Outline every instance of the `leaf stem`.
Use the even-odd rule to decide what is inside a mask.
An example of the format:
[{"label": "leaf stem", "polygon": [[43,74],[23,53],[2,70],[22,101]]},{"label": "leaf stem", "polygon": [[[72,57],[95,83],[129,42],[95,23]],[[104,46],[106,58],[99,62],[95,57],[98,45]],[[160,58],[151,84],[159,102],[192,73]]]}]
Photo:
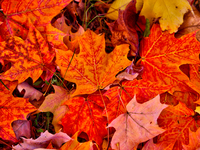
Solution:
[{"label": "leaf stem", "polygon": [[63,83],[64,81],[64,79],[71,64],[72,60],[74,57],[76,50],[77,49],[75,49],[72,56],[67,68],[63,77],[63,82],[62,80],[61,87]]},{"label": "leaf stem", "polygon": [[6,87],[6,89],[10,90],[3,82],[0,78],[0,82]]}]

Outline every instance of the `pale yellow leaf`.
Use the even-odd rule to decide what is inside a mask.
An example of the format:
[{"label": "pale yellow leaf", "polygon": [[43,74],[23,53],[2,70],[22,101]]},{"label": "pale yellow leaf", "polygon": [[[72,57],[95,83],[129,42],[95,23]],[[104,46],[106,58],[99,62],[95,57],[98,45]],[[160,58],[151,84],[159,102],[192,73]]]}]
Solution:
[{"label": "pale yellow leaf", "polygon": [[125,10],[126,7],[131,0],[115,0],[111,5],[106,15],[106,17],[110,18],[108,19],[117,20],[118,18],[118,14],[119,8],[121,10]]},{"label": "pale yellow leaf", "polygon": [[[167,0],[143,0],[143,6],[140,15],[143,15],[150,20],[150,22],[151,24],[154,20],[159,19],[159,22],[161,27],[163,31],[166,30],[167,30],[171,33],[175,32],[177,31],[179,26],[183,23],[183,15],[189,10],[191,10],[191,7],[188,1],[186,0],[175,0],[171,1]],[[141,6],[141,0],[136,5],[136,9],[138,10]]]}]

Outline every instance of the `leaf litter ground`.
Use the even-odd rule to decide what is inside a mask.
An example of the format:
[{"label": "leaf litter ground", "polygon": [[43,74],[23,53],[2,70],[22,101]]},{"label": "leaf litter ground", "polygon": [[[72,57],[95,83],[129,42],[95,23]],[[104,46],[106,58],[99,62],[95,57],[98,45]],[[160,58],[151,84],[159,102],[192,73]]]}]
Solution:
[{"label": "leaf litter ground", "polygon": [[[172,33],[178,29],[180,22],[177,24],[172,18],[172,23],[167,27],[168,31],[161,31],[166,29],[162,21],[166,14],[159,13],[161,26],[152,20],[152,16],[148,16],[146,5],[152,1],[127,2],[126,7],[122,7],[120,2],[93,1],[48,1],[44,0],[39,3],[26,1],[22,2],[4,0],[1,4],[2,11],[0,18],[1,33],[0,44],[0,57],[1,69],[0,78],[2,82],[1,86],[1,111],[3,121],[0,126],[0,131],[2,147],[9,147],[9,143],[15,145],[14,149],[27,148],[31,149],[35,148],[86,149],[131,149],[135,148],[142,149],[150,147],[158,148],[181,149],[191,147],[199,148],[198,142],[192,143],[191,139],[199,142],[199,114],[195,111],[197,107],[199,98],[199,51],[198,32],[195,31],[180,38],[176,39]],[[25,85],[20,91],[16,86],[24,81],[44,94],[36,99],[29,99],[25,96],[29,89]],[[179,8],[183,13],[176,16],[181,19],[183,15],[192,6],[185,0]],[[145,25],[149,27],[147,18],[150,19],[151,27],[150,36],[144,38]],[[109,13],[109,9],[117,6],[123,9]],[[116,21],[110,20],[116,13],[119,17]],[[178,2],[167,5],[166,7],[175,6],[180,4]],[[137,128],[138,134],[133,137],[132,132]],[[141,9],[142,17],[136,12]],[[125,79],[117,77],[122,73]],[[62,143],[58,143],[59,138],[63,139]],[[28,139],[21,139],[22,135]],[[120,140],[119,136],[126,137]],[[151,13],[160,11],[156,9]],[[142,2],[144,7],[139,7]],[[152,110],[157,109],[157,114]],[[27,142],[32,143],[27,146]],[[169,23],[166,18],[166,24]],[[195,0],[194,4],[198,5]],[[150,114],[151,118],[147,119]]]}]

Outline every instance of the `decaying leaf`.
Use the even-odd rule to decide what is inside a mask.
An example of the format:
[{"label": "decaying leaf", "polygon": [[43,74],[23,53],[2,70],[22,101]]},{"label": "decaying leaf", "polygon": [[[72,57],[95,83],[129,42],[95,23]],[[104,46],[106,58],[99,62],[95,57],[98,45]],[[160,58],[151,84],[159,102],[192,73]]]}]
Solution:
[{"label": "decaying leaf", "polygon": [[42,97],[43,93],[37,90],[33,87],[31,86],[26,82],[23,82],[17,85],[17,90],[18,88],[19,92],[22,92],[22,90],[25,90],[24,96],[22,97],[26,98],[29,98],[29,101],[31,101],[35,99],[38,100]]},{"label": "decaying leaf", "polygon": [[68,91],[63,88],[59,86],[53,85],[54,89],[55,89],[55,93],[54,94],[50,94],[46,97],[45,98],[44,103],[43,101],[42,105],[37,109],[42,112],[47,112],[49,111],[53,113],[54,115],[52,123],[54,126],[56,132],[60,131],[61,127],[61,125],[59,123],[64,116],[68,110],[68,107],[66,105],[62,105],[64,102],[68,100],[70,96],[69,95]]},{"label": "decaying leaf", "polygon": [[124,19],[123,12],[121,11],[119,11],[119,19],[112,23],[107,23],[110,29],[112,34],[112,39],[111,37],[112,43],[114,47],[121,44],[130,44],[131,52],[133,56],[137,56],[136,55],[138,51],[139,43],[138,35],[137,32],[134,27],[130,28],[126,23]]},{"label": "decaying leaf", "polygon": [[115,75],[122,70],[127,66],[131,64],[131,61],[127,59],[127,54],[129,50],[129,44],[123,44],[115,47],[115,48],[111,53],[107,54],[105,51],[105,42],[104,35],[96,35],[93,31],[87,30],[78,40],[80,48],[80,53],[74,56],[72,51],[62,51],[60,50],[56,51],[56,62],[60,68],[62,76],[68,81],[75,82],[77,86],[75,91],[72,96],[80,94],[89,94],[94,92],[98,89],[102,89],[112,82],[116,79]]},{"label": "decaying leaf", "polygon": [[13,131],[15,132],[16,137],[18,140],[22,137],[31,138],[31,134],[30,123],[28,120],[15,120],[17,121],[13,121],[12,124]]},{"label": "decaying leaf", "polygon": [[166,130],[161,129],[157,124],[157,119],[162,110],[168,106],[160,103],[160,97],[158,94],[156,97],[149,101],[142,104],[137,103],[136,98],[136,96],[130,101],[126,107],[127,111],[127,112],[119,116],[111,122],[108,126],[109,127],[114,127],[116,130],[112,138],[111,145],[112,148],[115,149],[125,150],[130,149],[137,148],[138,144],[142,142],[146,141],[164,132]]},{"label": "decaying leaf", "polygon": [[18,150],[32,149],[31,150],[38,148],[45,148],[49,145],[50,141],[54,147],[59,148],[60,148],[62,144],[71,140],[71,138],[65,133],[61,132],[54,134],[54,135],[50,133],[47,131],[43,132],[45,133],[41,133],[40,137],[39,137],[36,139],[31,139],[21,138],[23,139],[23,143],[21,143],[15,146],[13,146],[13,149]]},{"label": "decaying leaf", "polygon": [[180,38],[182,36],[192,32],[196,30],[199,30],[200,28],[200,13],[195,6],[192,6],[193,12],[191,12],[191,11],[185,14],[184,16],[184,20],[183,24],[179,27],[178,32],[175,33],[175,37],[178,38]]}]

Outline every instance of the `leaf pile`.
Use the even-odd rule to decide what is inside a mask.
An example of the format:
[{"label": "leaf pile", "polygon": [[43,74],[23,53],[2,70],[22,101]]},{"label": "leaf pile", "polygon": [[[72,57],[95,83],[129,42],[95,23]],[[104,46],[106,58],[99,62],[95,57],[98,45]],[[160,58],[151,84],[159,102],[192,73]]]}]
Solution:
[{"label": "leaf pile", "polygon": [[[183,16],[187,12],[197,15],[198,10],[192,11],[191,3],[185,0],[177,1],[143,0],[133,1],[127,0],[123,1],[81,1],[65,0],[17,1],[2,0],[1,4],[0,17],[0,92],[1,98],[0,103],[1,107],[0,138],[1,148],[20,149],[76,149],[86,150],[99,149],[113,149],[117,150],[142,149],[200,149],[199,138],[200,117],[199,113],[200,97],[200,54],[199,31],[192,28],[189,32],[180,30],[179,27],[183,22]],[[199,22],[186,23],[188,18],[184,19],[187,29]],[[176,38],[175,34],[176,30],[181,37]]]}]

